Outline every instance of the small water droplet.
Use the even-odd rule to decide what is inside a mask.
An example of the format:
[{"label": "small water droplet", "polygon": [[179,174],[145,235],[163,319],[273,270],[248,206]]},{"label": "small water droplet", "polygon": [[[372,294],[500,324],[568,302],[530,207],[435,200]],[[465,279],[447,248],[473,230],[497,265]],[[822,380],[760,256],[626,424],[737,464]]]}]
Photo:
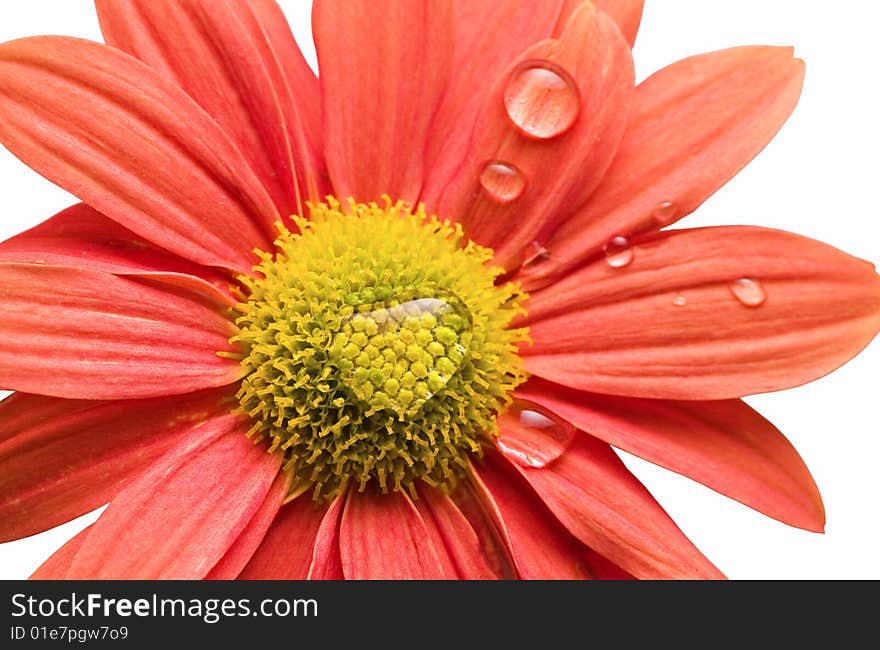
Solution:
[{"label": "small water droplet", "polygon": [[571,128],[580,113],[580,100],[576,84],[569,74],[556,65],[547,61],[529,61],[522,64],[515,69],[508,80],[504,95],[504,101],[507,114],[515,125],[528,136],[540,139],[547,139],[559,136]]},{"label": "small water droplet", "polygon": [[656,205],[652,213],[653,218],[660,227],[664,227],[673,223],[676,219],[678,215],[678,210],[676,204],[667,200],[668,201],[663,201]]},{"label": "small water droplet", "polygon": [[682,295],[676,295],[672,301],[673,305],[680,307],[687,306],[688,302],[686,297]]},{"label": "small water droplet", "polygon": [[632,248],[628,239],[622,236],[616,236],[607,242],[604,248],[607,264],[613,268],[622,268],[631,263],[634,257],[634,253]]},{"label": "small water droplet", "polygon": [[498,419],[500,434],[497,442],[499,450],[511,460],[524,467],[531,468],[543,468],[555,460],[567,450],[573,442],[577,429],[569,423],[548,412],[537,404],[524,400],[516,400],[510,410]]},{"label": "small water droplet", "polygon": [[522,267],[533,266],[550,259],[550,251],[547,249],[537,241],[533,241],[527,248]]},{"label": "small water droplet", "polygon": [[523,193],[526,183],[522,174],[514,165],[498,161],[492,161],[485,165],[480,175],[479,180],[484,191],[494,200],[500,203],[508,203],[516,199]]},{"label": "small water droplet", "polygon": [[738,301],[744,305],[750,307],[757,307],[763,304],[766,299],[766,293],[762,285],[759,281],[749,278],[742,278],[733,282],[729,285],[731,291]]}]

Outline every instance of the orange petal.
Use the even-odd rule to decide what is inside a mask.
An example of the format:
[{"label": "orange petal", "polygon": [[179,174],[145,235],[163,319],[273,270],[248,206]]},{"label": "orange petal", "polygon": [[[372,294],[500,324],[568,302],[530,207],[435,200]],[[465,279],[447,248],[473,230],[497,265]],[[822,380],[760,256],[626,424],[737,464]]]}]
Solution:
[{"label": "orange petal", "polygon": [[236,329],[215,307],[206,305],[202,296],[179,289],[85,269],[0,262],[0,299],[11,316],[0,320],[0,373],[3,388],[76,399],[125,399],[178,394],[232,383],[241,376],[241,367],[234,359],[218,357],[217,351],[234,351],[228,340]]},{"label": "orange petal", "polygon": [[584,570],[588,550],[555,519],[531,488],[514,474],[498,454],[489,454],[484,463],[474,466],[474,482],[488,510],[495,515],[496,525],[501,530],[515,563],[519,578],[527,580],[557,579],[564,580],[580,580],[588,577]]},{"label": "orange petal", "polygon": [[[593,0],[593,5],[613,19],[630,45],[634,45],[639,26],[641,22],[644,5],[644,0]],[[561,32],[570,15],[586,0],[566,0],[557,29],[557,33]]]},{"label": "orange petal", "polygon": [[601,253],[603,245],[614,237],[659,229],[690,213],[729,180],[767,145],[793,111],[800,95],[804,72],[803,62],[792,57],[792,48],[751,46],[703,54],[679,61],[656,73],[636,87],[626,132],[616,153],[614,161],[588,203],[560,227],[544,245],[550,258],[525,270],[522,278],[528,287],[535,287],[581,262]]},{"label": "orange petal", "polygon": [[429,487],[425,487],[419,491],[420,499],[416,500],[415,504],[429,530],[440,560],[444,567],[443,572],[447,575],[457,574],[459,578],[483,580],[496,578],[481,550],[480,541],[472,526],[453,500],[441,490]]},{"label": "orange petal", "polygon": [[585,434],[578,436],[570,449],[550,465],[539,469],[515,465],[561,523],[582,542],[636,577],[643,579],[716,579],[724,577],[690,542],[645,488],[626,468],[609,446]]},{"label": "orange petal", "polygon": [[41,532],[86,513],[109,501],[131,478],[177,443],[196,425],[222,410],[219,402],[227,391],[212,391],[153,399],[106,402],[66,400],[17,392],[0,403],[0,543]]},{"label": "orange petal", "polygon": [[184,92],[151,70],[147,66],[115,48],[67,37],[34,37],[0,44],[0,141],[27,165],[147,240],[197,263],[248,272],[255,260],[251,250],[256,246],[269,251],[278,213],[256,176],[222,128]]},{"label": "orange petal", "polygon": [[230,290],[231,282],[229,276],[217,270],[195,264],[158,248],[90,207],[80,203],[67,208],[37,226],[0,243],[0,261],[80,268],[126,276],[138,276],[201,293],[220,307],[233,307],[241,300]]},{"label": "orange petal", "polygon": [[206,576],[233,544],[260,508],[279,470],[280,457],[254,445],[244,434],[248,426],[238,415],[229,415],[212,420],[193,431],[188,440],[174,448],[116,496],[94,524],[71,564],[67,577],[71,579],[200,579]]},{"label": "orange petal", "polygon": [[647,400],[594,394],[573,390],[534,378],[516,391],[519,397],[536,402],[586,432],[618,448],[688,477],[765,514],[790,525],[818,532],[824,529],[825,515],[821,497],[809,470],[788,440],[769,422],[740,400],[679,402],[666,400]]},{"label": "orange petal", "polygon": [[454,4],[455,45],[452,69],[443,98],[433,117],[425,155],[425,187],[420,200],[426,204],[430,213],[437,210],[440,196],[461,164],[471,139],[475,120],[496,79],[525,51],[539,41],[549,38],[558,19],[564,0],[543,0],[525,9],[521,0],[457,0]]},{"label": "orange petal", "polygon": [[[559,40],[544,41],[527,50],[506,74],[501,76],[487,97],[464,161],[440,201],[440,214],[462,221],[470,238],[495,250],[495,262],[509,270],[522,261],[539,234],[587,199],[611,162],[625,126],[634,77],[631,50],[612,21],[586,2],[573,14]],[[496,180],[499,163],[508,170]]]},{"label": "orange petal", "polygon": [[30,576],[29,580],[62,580],[65,578],[71,562],[78,552],[89,533],[91,526],[88,526],[70,539],[44,562],[40,565],[34,573]]},{"label": "orange petal", "polygon": [[279,580],[304,580],[308,577],[318,532],[328,508],[316,503],[307,495],[301,495],[281,508],[273,521],[261,543],[237,579],[262,580],[272,579]]},{"label": "orange petal", "polygon": [[849,360],[870,342],[880,328],[880,278],[869,264],[822,243],[782,231],[751,227],[719,227],[662,232],[632,247],[633,262],[619,269],[599,260],[534,295],[528,306],[533,349],[523,349],[528,371],[561,384],[594,392],[665,399],[724,399],[796,386],[823,376]]},{"label": "orange petal", "polygon": [[239,536],[205,578],[213,580],[230,580],[238,578],[245,567],[255,554],[281,507],[286,496],[291,483],[291,476],[289,472],[279,472],[268,491],[260,506]]},{"label": "orange petal", "polygon": [[456,578],[456,573],[448,574],[449,566],[441,564],[435,543],[443,541],[434,537],[409,497],[401,492],[381,494],[351,490],[346,501],[339,532],[340,548],[343,569],[346,579],[435,579]]},{"label": "orange petal", "polygon": [[308,580],[341,580],[345,578],[340,548],[340,522],[346,500],[345,495],[338,495],[324,511],[314,542],[311,561],[307,576]]},{"label": "orange petal", "polygon": [[[96,6],[103,35],[108,44],[128,52],[186,91],[213,117],[233,140],[272,196],[280,215],[303,214],[300,192],[308,187],[308,178],[316,176],[310,156],[309,142],[299,139],[304,132],[288,81],[261,19],[286,22],[279,9],[271,14],[264,2],[262,15],[248,2],[233,2],[229,0],[176,0],[161,2],[138,0],[97,0]],[[299,94],[302,106],[319,102],[317,79],[312,75],[310,85],[296,88]]]},{"label": "orange petal", "polygon": [[380,200],[383,193],[414,204],[420,195],[423,178],[423,155],[429,132],[431,119],[439,103],[451,61],[453,33],[451,4],[447,2],[401,2],[397,0],[349,0],[343,3],[315,0],[313,7],[313,31],[318,58],[323,98],[325,158],[336,196],[344,199],[351,196],[360,201]]}]

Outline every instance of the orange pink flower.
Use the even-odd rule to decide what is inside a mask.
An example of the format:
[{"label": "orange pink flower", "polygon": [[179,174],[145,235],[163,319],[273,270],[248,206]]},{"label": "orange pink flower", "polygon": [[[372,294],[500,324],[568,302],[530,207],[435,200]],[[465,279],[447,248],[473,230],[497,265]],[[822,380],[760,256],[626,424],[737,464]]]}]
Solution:
[{"label": "orange pink flower", "polygon": [[525,10],[521,1],[314,0],[313,23],[320,77],[308,66],[273,0],[96,0],[105,45],[68,37],[33,37],[0,44],[0,141],[23,162],[83,201],[0,245],[0,386],[16,391],[0,408],[0,542],[32,535],[108,503],[98,520],[49,558],[34,578],[722,578],[617,456],[619,448],[684,475],[791,526],[822,531],[825,511],[811,474],[784,435],[740,398],[805,384],[834,370],[862,350],[880,330],[880,280],[872,265],[819,242],[782,231],[740,226],[669,230],[746,165],[778,131],[798,101],[805,68],[789,48],[749,46],[698,55],[668,66],[636,86],[631,52],[644,4],[637,0],[548,0]]}]

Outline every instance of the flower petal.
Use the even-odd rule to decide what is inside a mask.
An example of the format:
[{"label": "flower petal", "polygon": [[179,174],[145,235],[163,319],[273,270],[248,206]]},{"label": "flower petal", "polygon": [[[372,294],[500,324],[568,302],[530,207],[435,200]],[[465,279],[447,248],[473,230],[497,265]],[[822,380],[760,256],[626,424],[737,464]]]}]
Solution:
[{"label": "flower petal", "polygon": [[538,469],[515,465],[561,523],[579,540],[636,577],[643,579],[716,579],[724,577],[691,543],[645,488],[626,468],[609,446],[583,433],[578,437],[568,451],[548,466]]},{"label": "flower petal", "polygon": [[351,196],[362,202],[379,200],[383,194],[413,203],[419,198],[423,177],[423,155],[432,117],[439,103],[451,61],[453,31],[451,5],[447,2],[401,2],[397,0],[349,0],[343,3],[315,0],[313,7],[313,31],[319,63],[323,102],[325,157],[336,196],[343,199]]},{"label": "flower petal", "polygon": [[415,504],[429,530],[439,557],[444,567],[443,571],[448,575],[457,574],[459,578],[484,580],[497,578],[480,549],[480,541],[472,526],[453,500],[444,492],[435,488],[426,487],[418,492],[420,497]]},{"label": "flower petal", "polygon": [[10,541],[44,531],[88,512],[107,502],[134,476],[178,442],[194,427],[221,410],[219,402],[226,392],[214,390],[180,396],[172,396],[154,399],[99,402],[60,399],[16,392],[0,403],[0,542]]},{"label": "flower petal", "polygon": [[633,263],[614,269],[603,261],[593,263],[534,295],[529,304],[530,335],[535,343],[533,350],[523,349],[526,368],[532,373],[571,387],[603,393],[666,399],[724,399],[797,386],[829,373],[863,349],[880,329],[880,278],[870,264],[822,243],[782,231],[751,227],[717,227],[659,233],[632,248]]},{"label": "flower petal", "polygon": [[[615,22],[630,45],[634,45],[642,17],[644,5],[644,0],[593,0],[598,9],[609,15]],[[569,0],[568,4],[574,7],[584,0]]]},{"label": "flower petal", "polygon": [[26,164],[145,239],[197,263],[248,273],[254,261],[253,247],[269,250],[278,214],[262,185],[218,124],[184,92],[130,56],[114,48],[68,37],[32,37],[0,44],[0,141]]},{"label": "flower petal", "polygon": [[0,243],[0,261],[82,268],[125,276],[140,276],[198,292],[221,306],[233,307],[240,301],[230,289],[230,278],[217,270],[195,264],[158,248],[81,202],[66,209],[31,229]]},{"label": "flower petal", "polygon": [[522,278],[528,289],[539,285],[579,263],[600,254],[604,244],[614,237],[659,229],[690,213],[737,173],[768,144],[792,112],[799,98],[804,74],[803,62],[793,58],[791,47],[748,46],[694,56],[664,68],[640,84],[634,94],[628,125],[612,164],[588,202],[544,243],[550,258],[523,271]]},{"label": "flower petal", "polygon": [[516,391],[518,396],[538,403],[584,431],[618,448],[695,480],[723,494],[785,523],[820,533],[824,529],[825,517],[821,496],[804,462],[790,443],[772,424],[740,400],[679,402],[607,396],[576,391],[534,378]]},{"label": "flower petal", "polygon": [[[495,249],[495,262],[509,270],[521,262],[538,234],[588,199],[612,160],[624,128],[634,81],[632,53],[612,20],[585,2],[572,16],[559,40],[544,41],[527,50],[506,74],[501,76],[487,97],[463,163],[440,201],[440,213],[462,221],[470,238]],[[484,171],[499,163],[514,168],[524,186],[516,191],[498,190]],[[529,109],[527,120],[541,136],[531,137],[522,132],[508,115],[508,104]],[[508,96],[509,85],[519,79],[533,79],[524,86],[534,97],[523,95],[517,101]],[[543,121],[559,115],[569,115],[574,120],[570,128],[557,127]],[[541,84],[553,78],[556,90],[548,100]],[[527,70],[550,70],[535,76]]]},{"label": "flower petal", "polygon": [[265,496],[262,503],[245,528],[219,561],[204,578],[214,580],[231,580],[237,578],[252,558],[257,550],[280,509],[286,496],[291,483],[291,475],[287,472],[279,472]]},{"label": "flower petal", "polygon": [[66,576],[69,566],[81,547],[89,533],[91,524],[69,540],[38,567],[36,571],[30,576],[29,580],[63,580]]},{"label": "flower petal", "polygon": [[[296,139],[303,130],[287,79],[261,21],[268,15],[258,13],[251,2],[224,0],[96,0],[96,6],[102,32],[108,44],[128,52],[186,91],[214,118],[235,143],[271,195],[280,215],[303,214],[299,190],[305,190],[310,163],[307,143]],[[303,105],[318,101],[319,95],[303,96]],[[286,23],[278,10],[271,18]],[[311,90],[317,90],[316,79]],[[288,118],[294,130],[288,129]]]},{"label": "flower petal", "polygon": [[73,561],[67,577],[73,579],[202,579],[233,544],[261,506],[280,468],[280,456],[266,453],[264,446],[256,446],[244,435],[249,425],[236,415],[227,415],[212,420],[194,430],[186,442],[174,448],[116,497],[93,525],[88,536]]},{"label": "flower petal", "polygon": [[73,399],[124,399],[178,394],[231,383],[241,375],[240,365],[232,359],[218,357],[217,351],[233,351],[227,339],[234,334],[234,326],[213,307],[206,306],[200,297],[180,289],[84,269],[0,262],[0,300],[11,317],[0,320],[0,374],[4,388]]},{"label": "flower petal", "polygon": [[[313,98],[317,101],[297,101],[297,113],[302,126],[303,135],[307,138],[310,150],[316,158],[322,160],[321,142],[322,124],[321,102],[319,100],[321,92],[320,84],[314,72],[300,50],[282,10],[275,0],[251,0],[250,5],[279,61],[285,75],[287,86],[296,98]],[[297,133],[296,129],[288,129],[292,133]]]},{"label": "flower petal", "polygon": [[408,496],[401,492],[382,494],[350,490],[342,516],[339,535],[342,566],[346,579],[356,580],[367,579],[434,579],[457,578],[454,573],[450,575],[447,568],[442,565],[430,531],[416,508]]},{"label": "flower petal", "polygon": [[531,488],[515,474],[497,454],[488,454],[485,462],[474,466],[475,484],[488,510],[495,515],[496,524],[503,534],[515,562],[519,578],[529,580],[563,579],[568,580],[586,579],[588,575],[584,571],[588,550],[577,540],[554,518]]},{"label": "flower petal", "polygon": [[344,494],[335,498],[324,512],[314,543],[312,558],[307,577],[310,580],[343,580],[344,576],[340,549],[340,523],[345,502]]},{"label": "flower petal", "polygon": [[455,44],[452,70],[440,105],[434,114],[425,154],[425,185],[421,200],[426,203],[429,211],[436,211],[439,198],[460,165],[471,139],[476,117],[492,87],[492,82],[499,77],[522,52],[538,42],[551,36],[565,0],[544,0],[525,9],[521,0],[455,0],[454,5]]},{"label": "flower petal", "polygon": [[307,495],[301,495],[288,504],[282,506],[256,551],[238,577],[242,580],[304,580],[308,577],[318,532],[328,508],[316,503]]}]

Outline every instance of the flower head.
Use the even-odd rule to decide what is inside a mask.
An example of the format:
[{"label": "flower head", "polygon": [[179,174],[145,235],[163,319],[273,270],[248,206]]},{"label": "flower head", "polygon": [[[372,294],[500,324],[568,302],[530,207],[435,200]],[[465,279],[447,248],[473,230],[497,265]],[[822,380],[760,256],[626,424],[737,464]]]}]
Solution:
[{"label": "flower head", "polygon": [[785,523],[814,531],[824,528],[822,499],[800,457],[780,432],[738,398],[799,385],[829,373],[859,352],[880,330],[880,279],[870,264],[803,236],[754,227],[666,229],[693,210],[761,150],[792,112],[800,92],[804,68],[787,47],[742,47],[691,57],[635,85],[631,49],[643,8],[639,0],[447,3],[388,0],[314,0],[313,21],[320,77],[304,61],[280,10],[271,0],[96,0],[105,45],[66,37],[31,37],[0,45],[0,141],[26,164],[84,201],[0,245],[0,295],[10,315],[0,323],[0,385],[16,392],[0,404],[0,539],[10,540],[44,530],[109,502],[98,520],[51,557],[35,578],[721,578],[616,455],[617,447],[685,475]]}]

